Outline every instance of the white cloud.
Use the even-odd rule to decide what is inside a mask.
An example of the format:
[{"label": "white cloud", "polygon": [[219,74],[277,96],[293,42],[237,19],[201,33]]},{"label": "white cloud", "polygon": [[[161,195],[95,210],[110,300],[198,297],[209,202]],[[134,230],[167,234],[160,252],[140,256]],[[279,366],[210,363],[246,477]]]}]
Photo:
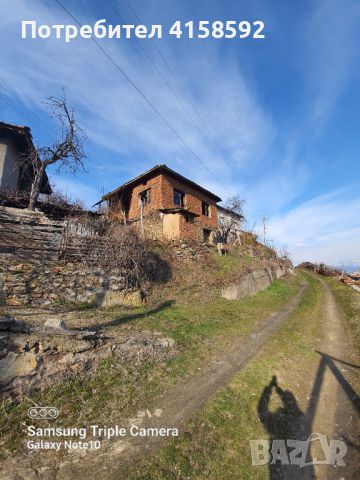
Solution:
[{"label": "white cloud", "polygon": [[[262,87],[251,74],[251,83],[242,71],[238,53],[234,56],[218,41],[193,42],[189,49],[189,42],[161,40],[157,43],[185,87],[216,143],[222,146],[220,151],[204,133],[203,127],[195,126],[133,41],[100,40],[101,44],[135,82],[192,148],[214,173],[216,178],[200,165],[90,40],[79,40],[66,44],[60,40],[21,40],[20,35],[21,19],[37,20],[39,24],[73,23],[63,11],[41,0],[14,0],[3,5],[0,20],[0,42],[9,46],[1,51],[0,81],[14,97],[18,97],[34,110],[42,108],[41,102],[45,97],[59,93],[62,86],[66,87],[70,102],[76,106],[80,123],[85,127],[94,151],[100,154],[100,159],[92,157],[88,162],[90,175],[79,181],[65,177],[54,177],[57,186],[85,199],[88,206],[96,202],[102,193],[92,185],[105,185],[108,190],[157,163],[165,163],[225,198],[236,193],[246,198],[249,215],[259,218],[276,213],[270,224],[270,234],[277,242],[291,244],[297,258],[329,257],[343,258],[342,249],[345,244],[348,256],[359,256],[356,241],[358,219],[350,212],[359,210],[356,200],[348,201],[338,193],[333,197],[319,197],[295,207],[286,214],[278,214],[304,190],[314,170],[306,167],[299,155],[308,139],[301,126],[311,129],[310,135],[327,120],[334,106],[351,80],[351,66],[355,59],[354,30],[359,20],[359,3],[352,0],[320,0],[315,2],[306,27],[301,20],[301,46],[305,47],[299,63],[309,91],[307,107],[311,113],[297,120],[297,131],[287,136],[278,129],[271,115],[260,103],[256,90]],[[98,18],[92,16],[89,2],[70,2],[70,8],[83,23],[92,23],[99,18],[107,18],[111,12],[104,3],[96,5]],[[141,43],[155,61],[194,119],[196,114],[173,78],[161,63],[150,41],[145,40]],[[187,2],[162,1],[155,10],[159,23],[164,22],[176,12],[186,15]],[[149,2],[143,1],[141,11],[145,21],[152,17]],[[278,140],[286,154],[274,158],[273,146]]]},{"label": "white cloud", "polygon": [[296,262],[308,260],[318,262],[322,261],[326,263],[345,263],[360,258],[360,227],[359,223],[360,213],[360,200],[357,194],[359,186],[353,188],[339,190],[322,196],[317,197],[294,208],[284,215],[272,218],[269,223],[269,237],[274,239],[277,244],[288,244]]},{"label": "white cloud", "polygon": [[299,66],[310,89],[311,126],[318,131],[328,119],[336,103],[349,85],[354,79],[352,75],[353,67],[359,60],[359,50],[356,40],[359,34],[360,10],[360,3],[356,0],[317,0],[314,4],[314,8],[305,25],[301,24],[298,35],[305,39],[304,48],[299,59]]},{"label": "white cloud", "polygon": [[245,187],[243,191],[249,207],[249,214],[254,217],[273,215],[281,210],[301,193],[310,177],[310,172],[306,165],[302,164],[296,164],[292,162],[283,162],[279,161],[277,168],[273,168],[258,179]]},{"label": "white cloud", "polygon": [[50,181],[53,186],[54,184],[55,191],[58,191],[65,195],[72,200],[80,200],[84,202],[87,208],[89,208],[97,202],[101,198],[101,193],[96,189],[83,182],[78,180],[74,178],[68,178],[56,176],[50,176]]},{"label": "white cloud", "polygon": [[[11,5],[5,6],[0,22],[2,42],[6,40],[17,47],[3,50],[0,79],[13,94],[20,96],[30,107],[38,106],[43,98],[58,93],[62,84],[66,87],[71,101],[77,108],[81,123],[85,128],[91,141],[95,144],[113,149],[115,153],[112,159],[115,164],[130,156],[138,156],[136,165],[132,162],[128,167],[129,175],[157,163],[166,163],[198,181],[215,180],[185,148],[154,112],[90,40],[76,40],[69,44],[52,38],[44,40],[20,40],[19,29],[22,19],[34,19],[41,23],[53,24],[71,21],[62,10],[47,7],[41,0],[34,1],[31,6],[24,0],[14,0]],[[135,82],[156,107],[222,183],[233,182],[234,171],[241,171],[246,165],[260,160],[273,141],[276,131],[270,116],[264,111],[240,71],[236,58],[223,56],[218,43],[214,41],[199,49],[193,48],[190,54],[186,43],[178,42],[171,49],[164,38],[160,48],[166,51],[167,60],[176,72],[215,140],[221,147],[221,153],[212,143],[183,93],[156,56],[149,41],[143,41],[142,45],[155,60],[192,117],[197,120],[195,126],[134,42],[100,40],[101,44]],[[88,16],[84,18],[76,13],[86,24],[96,20]],[[84,7],[87,14],[91,10],[85,2]],[[112,165],[109,158],[108,167],[111,172]],[[21,76],[18,70],[21,63]]]}]

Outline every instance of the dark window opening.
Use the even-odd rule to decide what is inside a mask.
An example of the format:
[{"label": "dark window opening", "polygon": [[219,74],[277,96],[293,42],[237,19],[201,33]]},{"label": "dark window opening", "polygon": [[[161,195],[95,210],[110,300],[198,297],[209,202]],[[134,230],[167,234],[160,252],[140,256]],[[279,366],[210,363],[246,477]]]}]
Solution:
[{"label": "dark window opening", "polygon": [[151,189],[149,188],[139,193],[139,198],[142,204],[143,205],[147,205],[151,203]]},{"label": "dark window opening", "polygon": [[123,207],[126,212],[128,212],[130,208],[130,198],[125,198],[123,201]]},{"label": "dark window opening", "polygon": [[130,207],[130,199],[128,196],[127,198],[123,198],[121,201],[121,208],[123,212],[127,215],[129,211]]},{"label": "dark window opening", "polygon": [[174,189],[174,204],[181,207],[184,207],[184,200],[185,194],[182,192],[178,190]]},{"label": "dark window opening", "polygon": [[208,204],[204,202],[202,202],[202,215],[209,217],[210,215],[210,208]]},{"label": "dark window opening", "polygon": [[203,239],[205,243],[208,243],[210,238],[211,230],[205,229],[203,229]]}]

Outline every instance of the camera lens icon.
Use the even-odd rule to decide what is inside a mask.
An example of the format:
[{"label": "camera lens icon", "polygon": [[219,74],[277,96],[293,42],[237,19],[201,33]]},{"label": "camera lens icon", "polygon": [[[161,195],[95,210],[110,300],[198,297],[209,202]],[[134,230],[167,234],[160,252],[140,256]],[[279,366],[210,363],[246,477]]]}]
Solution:
[{"label": "camera lens icon", "polygon": [[32,419],[55,419],[57,418],[59,414],[59,410],[55,407],[30,407],[28,410],[28,416]]},{"label": "camera lens icon", "polygon": [[51,418],[57,418],[57,417],[59,414],[59,412],[57,408],[56,408],[53,407],[48,409],[48,413]]},{"label": "camera lens icon", "polygon": [[28,412],[28,416],[31,418],[37,418],[38,414],[38,410],[35,408],[29,408]]}]

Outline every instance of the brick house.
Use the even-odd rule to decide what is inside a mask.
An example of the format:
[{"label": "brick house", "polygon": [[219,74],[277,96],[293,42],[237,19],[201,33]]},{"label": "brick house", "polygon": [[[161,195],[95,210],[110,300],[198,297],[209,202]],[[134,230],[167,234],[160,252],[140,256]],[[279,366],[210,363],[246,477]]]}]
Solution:
[{"label": "brick house", "polygon": [[222,201],[218,196],[172,170],[165,165],[158,165],[154,167],[103,196],[101,201],[107,201],[110,219],[116,220],[137,225],[144,230],[146,237],[155,238],[195,240],[209,242],[213,241],[218,228],[217,202]]}]

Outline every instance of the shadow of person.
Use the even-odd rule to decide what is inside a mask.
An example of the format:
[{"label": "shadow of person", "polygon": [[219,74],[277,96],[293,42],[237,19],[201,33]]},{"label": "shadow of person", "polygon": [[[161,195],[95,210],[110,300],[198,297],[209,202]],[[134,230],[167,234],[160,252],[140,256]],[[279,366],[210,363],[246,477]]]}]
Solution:
[{"label": "shadow of person", "polygon": [[[100,323],[91,325],[91,330],[99,331],[105,328],[110,327],[118,326],[132,321],[138,319],[144,318],[155,314],[165,310],[170,307],[176,302],[173,300],[167,300],[152,309],[139,312],[132,314],[127,314],[121,315],[110,321],[105,323]],[[89,326],[86,326],[79,330],[85,330],[89,328]]]},{"label": "shadow of person", "polygon": [[[295,397],[292,392],[283,389],[278,385],[276,376],[273,376],[271,382],[264,388],[258,403],[258,415],[269,434],[270,446],[271,447],[273,440],[285,440],[285,444],[288,439],[299,440],[307,440],[309,434],[304,414],[299,407]],[[279,460],[270,459],[269,468],[269,480],[282,480],[315,479],[312,465],[301,468],[297,465],[285,464]],[[273,395],[277,395],[281,405],[274,411],[270,410],[270,402]],[[308,462],[312,461],[308,456],[306,460]],[[293,449],[287,449],[287,454]]]}]

